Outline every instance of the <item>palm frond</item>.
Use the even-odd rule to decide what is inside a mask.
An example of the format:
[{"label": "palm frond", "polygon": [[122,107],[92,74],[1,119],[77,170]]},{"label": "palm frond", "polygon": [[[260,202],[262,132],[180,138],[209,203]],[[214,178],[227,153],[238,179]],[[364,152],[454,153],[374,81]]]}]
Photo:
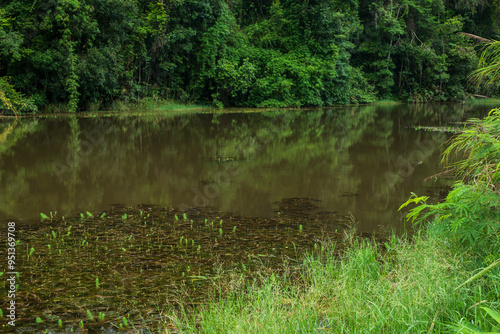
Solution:
[{"label": "palm frond", "polygon": [[478,87],[482,85],[486,87],[496,86],[500,86],[500,41],[490,41],[484,45],[479,61],[478,67],[479,68],[472,72],[470,76],[471,81]]},{"label": "palm frond", "polygon": [[489,43],[493,41],[488,39],[480,36],[469,33],[461,32],[458,33],[460,34],[473,39],[478,42]]}]

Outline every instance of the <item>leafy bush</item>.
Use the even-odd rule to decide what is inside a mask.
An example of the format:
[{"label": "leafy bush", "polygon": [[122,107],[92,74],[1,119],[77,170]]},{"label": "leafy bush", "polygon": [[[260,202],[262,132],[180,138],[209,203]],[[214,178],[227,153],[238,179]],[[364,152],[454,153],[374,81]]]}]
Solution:
[{"label": "leafy bush", "polygon": [[0,111],[5,110],[16,113],[16,111],[21,112],[34,112],[38,111],[37,107],[31,98],[27,98],[23,95],[15,90],[13,86],[9,82],[8,77],[0,77]]},{"label": "leafy bush", "polygon": [[472,120],[470,126],[453,139],[443,155],[443,160],[462,181],[456,183],[444,202],[435,204],[427,204],[428,196],[419,197],[414,194],[400,209],[411,203],[420,204],[407,214],[407,220],[411,219],[413,223],[421,224],[433,216],[434,220],[429,226],[429,231],[452,238],[460,245],[471,249],[479,255],[487,256],[489,262],[500,256],[500,195],[499,191],[500,179],[500,109],[495,109],[483,120]]}]

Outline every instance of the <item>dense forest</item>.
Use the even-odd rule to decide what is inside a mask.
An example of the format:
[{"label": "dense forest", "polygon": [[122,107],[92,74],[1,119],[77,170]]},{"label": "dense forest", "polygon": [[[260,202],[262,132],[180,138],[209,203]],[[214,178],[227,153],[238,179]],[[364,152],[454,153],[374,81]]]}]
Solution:
[{"label": "dense forest", "polygon": [[[64,105],[70,111],[107,107],[113,102],[133,103],[144,98],[165,98],[187,103],[198,103],[218,106],[273,107],[326,106],[336,104],[368,102],[378,99],[389,99],[416,102],[464,100],[473,92],[468,81],[468,74],[476,68],[481,47],[477,36],[496,40],[500,34],[500,0],[488,0],[264,0],[2,0],[0,10],[0,90],[4,98],[0,108],[6,109],[5,100],[11,100],[18,111],[40,111],[48,105]],[[496,95],[490,87],[481,93]]]}]

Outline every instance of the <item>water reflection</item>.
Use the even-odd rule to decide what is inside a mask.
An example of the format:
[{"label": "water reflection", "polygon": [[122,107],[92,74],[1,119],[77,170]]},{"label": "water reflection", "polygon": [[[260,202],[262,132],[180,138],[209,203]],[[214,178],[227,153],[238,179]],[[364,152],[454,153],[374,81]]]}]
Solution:
[{"label": "water reflection", "polygon": [[30,221],[37,218],[40,212],[58,211],[62,216],[84,211],[100,211],[115,203],[133,205],[143,203],[189,207],[206,205],[240,214],[255,216],[271,216],[278,210],[277,202],[289,197],[308,197],[320,200],[320,210],[344,214],[351,212],[359,219],[361,230],[371,230],[380,225],[395,227],[401,222],[396,209],[412,192],[425,193],[424,178],[437,172],[441,145],[449,136],[443,133],[411,130],[411,125],[446,125],[474,115],[484,115],[492,108],[485,106],[449,105],[393,105],[388,106],[365,106],[316,110],[273,111],[258,113],[195,114],[171,117],[159,115],[104,117],[97,118],[23,119],[15,123],[4,121],[0,127],[0,220]]}]

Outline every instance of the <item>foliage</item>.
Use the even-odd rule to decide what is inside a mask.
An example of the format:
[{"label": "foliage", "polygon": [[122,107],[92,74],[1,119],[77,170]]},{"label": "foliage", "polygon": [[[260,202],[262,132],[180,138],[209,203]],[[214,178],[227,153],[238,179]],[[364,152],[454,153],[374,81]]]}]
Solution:
[{"label": "foliage", "polygon": [[[310,332],[312,327],[321,332],[338,333],[428,333],[444,333],[449,331],[447,323],[456,323],[464,316],[472,316],[473,310],[464,310],[464,306],[484,297],[484,284],[478,281],[468,288],[453,289],[467,275],[460,258],[453,255],[448,243],[416,234],[413,242],[394,236],[389,239],[385,249],[365,241],[355,241],[347,246],[340,256],[336,247],[328,247],[306,256],[299,269],[285,267],[279,273],[263,273],[256,278],[245,281],[235,272],[232,282],[217,284],[221,287],[212,294],[220,297],[193,311],[183,309],[180,313],[172,311],[175,327],[180,333],[297,333]],[[488,323],[484,316],[478,316],[476,325]]]},{"label": "foliage", "polygon": [[500,86],[500,41],[490,41],[485,44],[484,48],[479,60],[479,68],[472,72],[471,76],[476,84],[478,86],[483,84],[487,86]]},{"label": "foliage", "polygon": [[38,107],[65,103],[70,111],[86,109],[97,103],[105,107],[116,101],[134,102],[143,98],[165,98],[188,102],[209,103],[219,106],[273,106],[277,107],[318,106],[346,103],[370,102],[377,98],[398,98],[417,102],[459,100],[467,97],[467,76],[478,60],[471,39],[459,32],[480,33],[488,38],[498,33],[493,16],[499,10],[497,2],[468,1],[446,4],[441,0],[348,1],[324,0],[305,2],[294,0],[277,0],[264,3],[251,0],[228,2],[217,0],[116,1],[112,0],[14,0],[0,8],[0,77],[11,76],[15,90],[31,98]]},{"label": "foliage", "polygon": [[466,185],[458,181],[442,203],[434,204],[426,204],[427,197],[417,197],[413,195],[400,209],[413,202],[420,205],[410,210],[406,217],[416,224],[422,224],[432,217],[433,219],[429,226],[430,232],[447,237],[458,242],[462,246],[473,249],[478,255],[489,256],[489,262],[493,258],[500,255],[500,213],[498,209],[500,205],[500,195],[482,182],[475,185]]},{"label": "foliage", "polygon": [[[426,204],[427,197],[418,197],[414,194],[400,209],[411,203],[419,204],[407,214],[407,219],[411,219],[415,223],[422,223],[432,216],[434,219],[430,226],[430,230],[458,241],[459,244],[473,249],[479,255],[488,256],[489,261],[500,256],[500,195],[499,191],[500,179],[500,110],[496,109],[491,111],[489,116],[482,120],[472,120],[470,126],[453,139],[443,155],[443,161],[463,180],[456,183],[444,202],[435,204]],[[453,163],[452,159],[457,159]]]},{"label": "foliage", "polygon": [[17,115],[17,111],[24,112],[36,112],[37,108],[31,99],[25,97],[14,89],[14,88],[9,82],[8,78],[4,77],[0,77],[0,111],[6,110],[12,112]]}]

